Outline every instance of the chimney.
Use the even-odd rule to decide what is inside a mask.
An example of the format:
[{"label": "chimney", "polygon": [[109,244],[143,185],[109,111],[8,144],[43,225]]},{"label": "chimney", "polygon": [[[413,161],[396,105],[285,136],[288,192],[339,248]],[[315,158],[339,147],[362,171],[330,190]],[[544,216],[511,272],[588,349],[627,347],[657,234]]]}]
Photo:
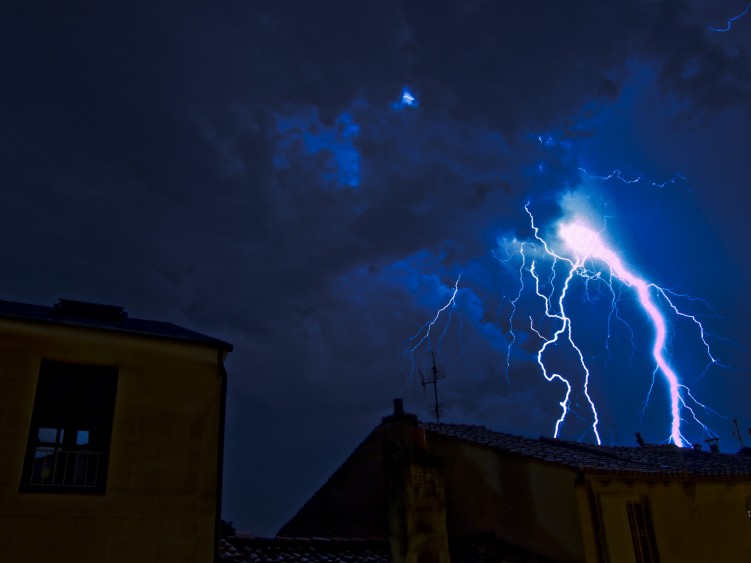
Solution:
[{"label": "chimney", "polygon": [[441,458],[429,452],[424,430],[420,428],[416,415],[405,413],[401,399],[394,399],[394,414],[382,419],[384,459],[388,491],[388,510],[391,556],[393,563],[450,563],[446,525],[445,496]]},{"label": "chimney", "polygon": [[394,410],[393,414],[382,418],[382,424],[397,422],[405,422],[414,426],[418,426],[418,420],[416,415],[405,413],[402,398],[394,398],[393,403]]}]

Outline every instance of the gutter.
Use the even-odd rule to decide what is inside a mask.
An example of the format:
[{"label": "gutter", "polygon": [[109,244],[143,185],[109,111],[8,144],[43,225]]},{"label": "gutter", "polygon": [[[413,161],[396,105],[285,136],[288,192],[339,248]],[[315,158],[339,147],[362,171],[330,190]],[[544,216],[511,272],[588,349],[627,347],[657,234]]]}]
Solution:
[{"label": "gutter", "polygon": [[226,355],[226,351],[221,349],[217,349],[217,361],[220,380],[220,408],[218,430],[218,440],[216,486],[216,507],[214,549],[214,562],[221,562],[220,549],[220,538],[222,511],[223,471],[224,448],[225,438],[225,427],[227,387],[228,374],[224,365],[224,359]]}]

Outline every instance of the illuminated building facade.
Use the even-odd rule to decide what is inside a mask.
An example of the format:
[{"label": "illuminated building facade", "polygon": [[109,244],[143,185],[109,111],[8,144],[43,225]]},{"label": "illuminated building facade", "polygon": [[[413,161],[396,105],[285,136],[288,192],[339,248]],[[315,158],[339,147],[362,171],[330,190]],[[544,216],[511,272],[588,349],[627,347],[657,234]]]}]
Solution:
[{"label": "illuminated building facade", "polygon": [[0,559],[16,562],[61,561],[92,562],[137,561],[213,561],[220,507],[226,377],[223,362],[232,347],[225,342],[167,323],[130,318],[122,308],[61,299],[54,307],[0,301],[0,472]]}]

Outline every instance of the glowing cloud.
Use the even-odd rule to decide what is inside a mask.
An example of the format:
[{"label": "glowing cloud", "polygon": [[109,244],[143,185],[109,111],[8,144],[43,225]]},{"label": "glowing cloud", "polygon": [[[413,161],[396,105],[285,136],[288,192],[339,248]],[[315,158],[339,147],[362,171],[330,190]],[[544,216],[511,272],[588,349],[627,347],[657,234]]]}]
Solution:
[{"label": "glowing cloud", "polygon": [[419,102],[412,90],[406,87],[403,89],[399,100],[393,103],[392,106],[395,109],[412,108],[416,108],[419,104]]}]

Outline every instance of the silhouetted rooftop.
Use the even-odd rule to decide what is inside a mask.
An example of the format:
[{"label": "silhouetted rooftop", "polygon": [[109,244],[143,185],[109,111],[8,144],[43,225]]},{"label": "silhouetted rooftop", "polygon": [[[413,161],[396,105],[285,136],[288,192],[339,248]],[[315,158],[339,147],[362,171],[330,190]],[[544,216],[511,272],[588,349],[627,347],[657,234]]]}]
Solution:
[{"label": "silhouetted rooftop", "polygon": [[0,319],[5,319],[37,323],[86,328],[167,339],[210,346],[226,351],[232,351],[232,345],[221,340],[166,322],[130,318],[122,307],[64,299],[60,299],[53,307],[0,300]]},{"label": "silhouetted rooftop", "polygon": [[[228,537],[220,540],[220,553],[222,561],[240,563],[283,562],[298,563],[327,562],[332,563],[387,563],[391,561],[389,542],[386,540],[318,537],[314,538],[254,538]],[[455,538],[450,541],[450,559],[454,563],[546,563],[546,560],[509,545],[496,538],[491,533],[483,536],[462,538]]]}]

